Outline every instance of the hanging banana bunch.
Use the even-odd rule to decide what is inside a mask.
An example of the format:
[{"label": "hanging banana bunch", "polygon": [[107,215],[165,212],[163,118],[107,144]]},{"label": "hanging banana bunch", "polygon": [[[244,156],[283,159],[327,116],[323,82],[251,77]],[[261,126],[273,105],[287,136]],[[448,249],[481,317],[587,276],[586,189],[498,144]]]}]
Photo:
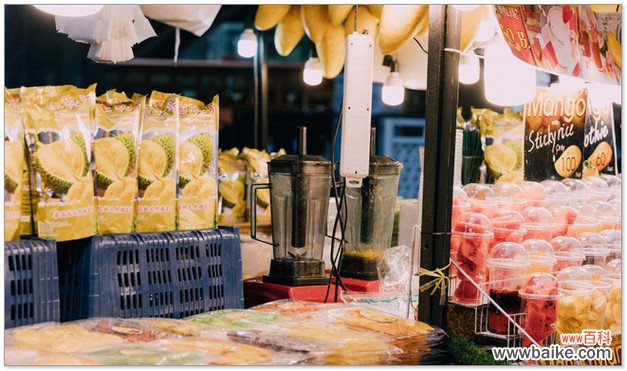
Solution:
[{"label": "hanging banana bunch", "polygon": [[322,66],[325,78],[332,79],[339,75],[344,67],[345,47],[345,37],[356,29],[359,34],[366,30],[376,41],[384,54],[393,54],[414,37],[424,37],[428,31],[429,18],[428,5],[361,5],[357,6],[345,4],[334,5],[260,5],[255,16],[255,27],[263,32],[276,26],[274,42],[278,55],[289,56],[305,34],[314,43]]}]

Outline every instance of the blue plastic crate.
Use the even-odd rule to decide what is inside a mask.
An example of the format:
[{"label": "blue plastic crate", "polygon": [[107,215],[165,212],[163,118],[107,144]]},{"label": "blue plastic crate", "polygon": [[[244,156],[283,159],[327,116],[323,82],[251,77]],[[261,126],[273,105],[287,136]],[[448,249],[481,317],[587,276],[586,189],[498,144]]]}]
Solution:
[{"label": "blue plastic crate", "polygon": [[56,322],[60,321],[60,304],[55,240],[27,239],[5,243],[4,265],[5,273],[5,328],[14,327],[52,321]]},{"label": "blue plastic crate", "polygon": [[184,231],[153,233],[99,235],[89,239],[60,243],[58,248],[61,301],[61,320],[65,321],[102,316],[128,318],[153,317],[181,318],[208,311],[229,308],[243,308],[241,254],[239,242],[239,232],[237,228],[224,228],[216,230]]}]

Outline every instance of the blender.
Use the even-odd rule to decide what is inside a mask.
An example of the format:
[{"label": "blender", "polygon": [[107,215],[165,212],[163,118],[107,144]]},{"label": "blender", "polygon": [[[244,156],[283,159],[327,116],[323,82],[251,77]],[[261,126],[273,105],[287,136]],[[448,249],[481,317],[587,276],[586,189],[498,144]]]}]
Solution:
[{"label": "blender", "polygon": [[365,280],[378,280],[377,263],[387,249],[391,247],[396,199],[400,174],[402,170],[402,164],[389,156],[376,156],[376,129],[372,128],[370,142],[369,176],[364,178],[360,187],[345,187],[345,203],[342,203],[343,213],[347,217],[344,250],[340,270],[340,276]]},{"label": "blender", "polygon": [[263,275],[263,282],[290,286],[321,285],[326,284],[330,278],[325,276],[325,265],[322,257],[327,223],[328,201],[330,196],[332,163],[323,157],[314,155],[307,155],[306,142],[306,127],[299,127],[298,155],[284,155],[272,160],[268,163],[269,173],[269,184],[253,184],[251,197],[255,197],[258,190],[264,188],[270,188],[270,195],[272,227],[272,243],[264,241],[256,237],[256,210],[252,207],[251,224],[251,238],[273,245],[273,257],[268,275]]}]

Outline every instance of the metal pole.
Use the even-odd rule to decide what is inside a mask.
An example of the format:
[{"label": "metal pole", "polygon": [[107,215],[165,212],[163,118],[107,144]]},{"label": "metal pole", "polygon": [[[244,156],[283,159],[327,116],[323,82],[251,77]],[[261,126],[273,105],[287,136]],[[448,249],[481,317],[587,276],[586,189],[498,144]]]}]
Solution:
[{"label": "metal pole", "polygon": [[[421,247],[421,267],[430,270],[444,267],[449,263],[452,195],[454,161],[456,112],[458,101],[458,76],[459,54],[445,51],[446,48],[459,49],[460,31],[460,16],[453,7],[445,5],[430,5],[429,47],[426,104],[428,108],[426,112],[425,162],[424,171]],[[419,320],[446,329],[446,320],[447,304],[440,305],[440,294],[438,290],[433,296],[428,291],[420,293]],[[429,281],[430,277],[421,277],[421,285]]]},{"label": "metal pole", "polygon": [[267,60],[264,43],[263,32],[257,32],[257,52],[254,58],[255,102],[254,140],[254,146],[258,149],[267,149],[268,135],[268,75]]}]

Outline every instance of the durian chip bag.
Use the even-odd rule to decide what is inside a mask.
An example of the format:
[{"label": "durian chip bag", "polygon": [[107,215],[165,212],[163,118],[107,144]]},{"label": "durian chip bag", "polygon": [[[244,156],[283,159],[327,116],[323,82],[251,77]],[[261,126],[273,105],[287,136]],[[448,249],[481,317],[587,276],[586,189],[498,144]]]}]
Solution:
[{"label": "durian chip bag", "polygon": [[[4,152],[5,169],[4,178],[4,221],[4,241],[10,241],[19,240],[20,235],[23,195],[26,188],[29,194],[28,166],[26,160],[24,136],[20,100],[19,89],[5,89],[4,113],[5,117]],[[26,198],[28,213],[30,215],[30,197]],[[30,216],[28,220],[30,225]]]},{"label": "durian chip bag", "polygon": [[178,95],[153,92],[150,97],[144,110],[143,125],[139,155],[138,172],[138,178],[139,192],[137,201],[136,218],[137,232],[154,232],[171,231],[176,229],[176,199],[177,183],[176,179],[177,171],[176,167],[178,156],[177,145],[179,118],[179,99]]},{"label": "durian chip bag", "polygon": [[220,225],[232,225],[244,222],[246,221],[247,208],[246,193],[246,162],[242,159],[238,157],[239,153],[236,147],[226,151],[220,151],[218,155],[218,182],[219,202],[218,206],[219,210],[218,221]]},{"label": "durian chip bag", "polygon": [[251,197],[247,197],[247,201],[248,209],[256,208],[257,224],[266,225],[271,224],[270,193],[268,189],[262,189],[258,190],[256,199],[252,200],[252,195],[251,188],[253,184],[269,182],[268,167],[268,163],[271,159],[271,155],[262,150],[252,149],[246,147],[240,152],[240,157],[246,160],[247,164],[246,188],[248,193]]},{"label": "durian chip bag", "polygon": [[216,95],[212,102],[206,106],[200,101],[185,97],[180,97],[179,151],[178,182],[179,187],[178,210],[178,229],[183,230],[212,228],[216,227],[217,209],[217,158],[219,101]]},{"label": "durian chip bag", "polygon": [[69,85],[22,88],[21,93],[26,140],[30,153],[31,163],[35,170],[35,182],[33,186],[40,198],[35,208],[38,237],[60,241],[73,240],[92,236],[97,232],[93,179],[91,171],[93,114],[95,102],[95,84],[84,89]]},{"label": "durian chip bag", "polygon": [[95,178],[98,230],[100,234],[119,233],[130,233],[134,231],[135,221],[135,202],[138,190],[137,177],[137,171],[140,133],[145,97],[138,97],[134,100],[130,99],[123,93],[118,93],[114,90],[110,90],[96,100],[94,146]]}]

